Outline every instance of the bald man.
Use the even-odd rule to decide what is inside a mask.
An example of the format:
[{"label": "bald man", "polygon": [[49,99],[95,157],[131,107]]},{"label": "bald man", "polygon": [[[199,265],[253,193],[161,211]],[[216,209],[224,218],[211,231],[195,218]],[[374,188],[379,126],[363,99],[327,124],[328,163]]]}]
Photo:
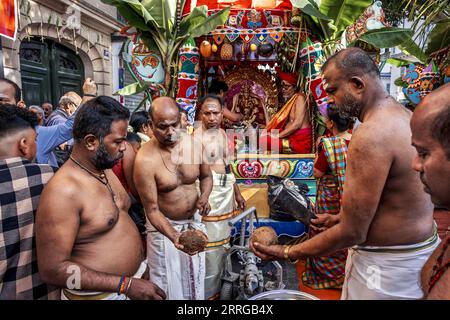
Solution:
[{"label": "bald man", "polygon": [[411,145],[411,130],[409,124],[411,113],[387,93],[380,78],[379,69],[367,53],[357,48],[350,48],[338,52],[325,63],[322,69],[324,85],[330,104],[335,104],[342,114],[359,118],[362,123],[354,134],[348,150],[346,179],[344,184],[341,209],[339,214],[334,216],[320,215],[313,223],[330,228],[311,239],[295,246],[270,246],[254,245],[260,257],[268,258],[278,258],[296,259],[311,256],[320,256],[329,254],[345,248],[349,248],[342,294],[342,299],[418,299],[424,297],[420,284],[420,274],[423,266],[439,243],[436,226],[433,222],[433,207],[429,195],[425,194],[418,175],[411,168],[411,163],[415,155],[414,149]]},{"label": "bald man", "polygon": [[[412,164],[414,170],[418,171],[426,193],[430,194],[433,201],[436,205],[450,209],[450,87],[449,83],[434,91],[423,99],[414,112],[411,120],[412,138],[412,144],[417,149],[417,154]],[[448,231],[445,239],[432,255],[425,265],[422,272],[422,286],[426,299],[435,299],[450,300],[450,235]]]},{"label": "bald man", "polygon": [[[142,147],[135,160],[134,175],[135,185],[144,206],[147,219],[147,253],[150,272],[150,279],[165,291],[168,299],[177,300],[204,300],[205,259],[204,252],[198,253],[187,252],[186,248],[179,244],[179,238],[182,231],[190,228],[199,229],[206,232],[203,224],[199,222],[202,215],[208,215],[210,208],[208,199],[212,189],[212,175],[209,166],[201,162],[201,143],[194,149],[194,137],[185,133],[181,128],[180,119],[180,111],[173,99],[166,97],[161,97],[154,100],[150,110],[151,126],[155,139],[151,140]],[[197,191],[196,180],[200,180],[200,196]]]}]

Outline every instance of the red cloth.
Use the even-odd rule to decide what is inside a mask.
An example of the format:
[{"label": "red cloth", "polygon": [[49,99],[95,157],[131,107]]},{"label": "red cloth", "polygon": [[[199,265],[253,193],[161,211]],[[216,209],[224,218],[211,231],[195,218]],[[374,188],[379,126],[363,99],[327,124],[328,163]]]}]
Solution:
[{"label": "red cloth", "polygon": [[[302,154],[311,153],[312,149],[312,131],[311,127],[309,128],[300,129],[288,137],[290,147],[293,153]],[[276,138],[269,136],[262,136],[259,140],[259,145],[264,151],[271,150],[273,145],[274,149],[278,143],[278,150],[273,150],[279,153],[283,152],[282,151],[282,143],[281,139]]]},{"label": "red cloth", "polygon": [[293,85],[296,85],[298,80],[298,74],[294,73],[287,73],[282,71],[280,67],[276,67],[276,70],[278,74],[281,79],[288,82]]},{"label": "red cloth", "polygon": [[112,170],[119,180],[127,192],[130,193],[130,188],[126,180],[123,170],[123,159],[122,159],[116,163],[112,169]]},{"label": "red cloth", "polygon": [[311,153],[312,149],[312,128],[310,127],[308,128],[300,129],[290,136],[288,138],[291,150],[296,153],[302,154],[305,153]]}]

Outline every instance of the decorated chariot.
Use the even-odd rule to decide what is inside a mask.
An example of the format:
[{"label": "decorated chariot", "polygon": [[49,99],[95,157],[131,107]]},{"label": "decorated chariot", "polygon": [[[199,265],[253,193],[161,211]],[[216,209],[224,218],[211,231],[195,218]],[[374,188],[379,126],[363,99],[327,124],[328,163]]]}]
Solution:
[{"label": "decorated chariot", "polygon": [[[137,82],[117,92],[122,95],[144,92],[147,101],[156,95],[170,95],[187,112],[189,122],[194,123],[198,98],[208,93],[208,88],[212,80],[219,78],[226,82],[229,89],[224,98],[229,111],[242,114],[241,128],[265,128],[285,103],[281,98],[279,71],[298,74],[297,88],[306,94],[309,116],[313,130],[310,153],[303,154],[283,153],[264,154],[240,141],[236,142],[236,157],[232,164],[232,168],[249,207],[254,206],[261,218],[270,218],[267,191],[267,176],[274,175],[290,179],[297,183],[304,183],[308,185],[311,198],[315,196],[315,181],[313,177],[314,143],[317,137],[324,133],[324,119],[327,108],[327,100],[319,70],[328,56],[344,47],[357,45],[369,52],[382,67],[386,62],[407,67],[405,74],[397,83],[402,86],[406,97],[415,105],[423,96],[441,83],[449,80],[448,64],[449,58],[448,37],[442,37],[441,33],[448,34],[448,23],[437,22],[430,34],[432,52],[423,52],[412,39],[414,30],[390,27],[386,20],[380,1],[367,0],[350,2],[323,0],[319,2],[308,0],[154,0],[147,1],[129,0],[122,1],[102,0],[116,6],[130,25],[122,30],[130,39],[125,46],[124,56],[131,73],[135,76]],[[397,47],[407,54],[400,57],[391,57],[388,50],[382,54],[380,48]],[[300,235],[305,229],[299,224],[299,229],[287,232],[291,235]],[[225,122],[225,128],[236,128],[235,124]],[[279,228],[279,233],[286,232]]]}]

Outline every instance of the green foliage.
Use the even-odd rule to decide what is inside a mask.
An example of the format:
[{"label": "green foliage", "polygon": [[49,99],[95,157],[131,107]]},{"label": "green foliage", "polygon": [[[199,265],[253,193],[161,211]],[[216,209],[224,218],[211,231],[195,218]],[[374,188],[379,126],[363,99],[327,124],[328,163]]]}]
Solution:
[{"label": "green foliage", "polygon": [[364,11],[367,7],[373,4],[373,0],[322,0],[320,3],[320,12],[328,17],[333,20],[333,24],[335,28],[333,38],[339,37],[346,28],[355,22],[358,18]]},{"label": "green foliage", "polygon": [[426,52],[428,54],[438,51],[449,46],[450,44],[450,19],[445,19],[436,23],[433,29],[428,36],[428,40]]},{"label": "green foliage", "polygon": [[404,40],[412,37],[412,32],[410,29],[396,28],[392,28],[386,27],[388,28],[383,28],[374,30],[370,30],[363,34],[358,40],[363,41],[372,45],[377,48],[389,48],[394,47],[400,45],[406,41]]},{"label": "green foliage", "polygon": [[[166,80],[165,87],[170,96],[175,96],[175,86],[174,77],[177,73],[179,49],[186,40],[191,37],[198,37],[206,34],[212,31],[219,25],[223,25],[228,18],[230,9],[226,8],[217,13],[207,16],[207,6],[195,8],[192,13],[183,19],[178,26],[178,22],[186,0],[102,0],[102,2],[116,7],[120,13],[128,22],[132,26],[136,28],[144,42],[148,44],[152,42],[156,45],[160,53],[163,64],[166,74]],[[134,89],[130,88],[131,93]]]},{"label": "green foliage", "polygon": [[145,90],[149,89],[149,88],[151,84],[149,83],[147,83],[135,82],[119,90],[112,95],[117,95],[128,96],[138,94],[145,91]]}]

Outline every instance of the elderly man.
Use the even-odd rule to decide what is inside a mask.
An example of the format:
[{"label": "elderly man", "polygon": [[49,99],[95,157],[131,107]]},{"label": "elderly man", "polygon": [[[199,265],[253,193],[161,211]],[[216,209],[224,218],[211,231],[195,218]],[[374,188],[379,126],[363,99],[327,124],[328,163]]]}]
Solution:
[{"label": "elderly man", "polygon": [[368,54],[357,48],[350,48],[341,51],[330,58],[323,66],[324,87],[329,97],[329,103],[334,104],[344,114],[357,117],[362,123],[354,134],[348,150],[346,180],[344,185],[341,209],[338,215],[320,215],[313,223],[331,227],[310,240],[294,246],[266,246],[255,244],[256,253],[264,258],[289,259],[326,255],[341,249],[349,248],[342,295],[342,299],[416,299],[424,297],[420,283],[420,273],[425,263],[439,243],[436,226],[433,222],[433,206],[429,196],[424,193],[419,177],[411,169],[411,162],[416,154],[410,143],[411,132],[409,124],[411,113],[386,93],[379,75],[379,70]]},{"label": "elderly man", "polygon": [[297,76],[291,73],[286,73],[278,69],[278,74],[281,80],[282,92],[284,99],[286,103],[271,120],[266,127],[267,133],[261,136],[259,140],[260,148],[265,151],[280,153],[298,153],[296,154],[309,153],[312,151],[312,130],[307,102],[304,95],[299,92],[296,92]]},{"label": "elderly man", "polygon": [[39,126],[43,126],[45,122],[45,113],[43,109],[38,106],[34,105],[33,105],[29,107],[29,110],[36,114],[38,119],[38,124]]},{"label": "elderly man", "polygon": [[[135,160],[134,177],[136,188],[142,201],[148,221],[147,226],[147,253],[151,279],[166,292],[168,299],[185,300],[204,300],[205,260],[204,252],[191,252],[179,243],[180,233],[189,228],[198,229],[205,232],[204,225],[198,222],[200,215],[207,215],[210,209],[208,199],[212,189],[212,177],[209,165],[201,163],[201,145],[194,149],[194,136],[181,132],[180,111],[173,99],[166,97],[161,97],[154,100],[150,110],[151,126],[155,139],[151,140],[142,147]],[[197,190],[196,180],[200,180],[200,196]]]},{"label": "elderly man", "polygon": [[44,102],[41,107],[44,111],[46,121],[47,121],[53,112],[53,105],[51,103],[47,102]]},{"label": "elderly man", "polygon": [[[72,92],[68,92],[61,97],[59,103],[59,108],[53,112],[51,116],[47,121],[46,125],[50,127],[55,125],[64,124],[76,111],[82,102],[82,98],[76,93],[71,91]],[[68,158],[71,148],[73,144],[73,139],[71,139],[66,142],[56,147],[53,152],[52,158],[56,158],[59,167],[63,165]]]},{"label": "elderly man", "polygon": [[[37,137],[37,151],[36,162],[41,163],[48,164],[54,167],[58,167],[57,160],[53,152],[54,148],[71,139],[72,137],[72,128],[75,117],[73,114],[65,123],[49,127],[38,126],[36,127]],[[21,94],[20,88],[13,82],[7,79],[0,78],[0,107],[6,103],[17,104]],[[83,98],[82,103],[86,102],[94,97],[97,92],[97,87],[94,81],[89,78],[87,78],[83,86]]]},{"label": "elderly man", "polygon": [[75,142],[70,159],[59,170],[43,191],[36,222],[38,265],[44,282],[63,288],[61,298],[65,300],[123,300],[127,298],[136,299],[164,299],[164,293],[152,283],[142,278],[146,270],[144,254],[138,230],[128,214],[130,201],[127,193],[111,169],[122,156],[125,149],[129,111],[113,98],[101,96],[86,103],[77,114],[73,131]]},{"label": "elderly man", "polygon": [[47,121],[47,126],[51,126],[60,124],[65,123],[70,116],[73,115],[82,102],[82,98],[78,94],[74,92],[68,92],[61,97],[59,101],[59,108],[54,111]]},{"label": "elderly man", "polygon": [[37,261],[35,247],[35,216],[42,189],[53,175],[54,171],[50,166],[46,165],[33,163],[36,153],[36,132],[37,118],[35,114],[27,110],[11,105],[5,105],[0,108],[0,257],[0,300],[25,299],[29,300],[44,299],[59,299],[59,289],[47,286],[42,280],[36,267]]},{"label": "elderly man", "polygon": [[[447,84],[430,93],[417,107],[411,119],[412,143],[417,150],[417,154],[412,164],[414,170],[418,171],[426,193],[430,194],[434,204],[450,209],[450,84]],[[426,299],[435,299],[450,300],[450,233],[448,231],[447,235],[440,246],[435,251],[425,265],[422,272],[422,286]]]},{"label": "elderly man", "polygon": [[203,148],[203,160],[209,164],[212,171],[213,179],[213,188],[209,200],[211,207],[211,212],[206,216],[201,219],[206,226],[208,237],[208,246],[205,253],[206,257],[206,269],[205,288],[206,298],[209,299],[217,298],[220,293],[221,287],[221,278],[225,261],[225,256],[228,251],[231,232],[231,228],[228,224],[228,220],[233,217],[237,209],[244,210],[245,206],[245,201],[240,192],[230,166],[228,156],[228,146],[226,133],[220,126],[222,122],[223,114],[223,107],[220,97],[213,95],[209,95],[202,99],[200,107],[200,118],[203,125],[194,131],[194,136],[202,142]]}]

